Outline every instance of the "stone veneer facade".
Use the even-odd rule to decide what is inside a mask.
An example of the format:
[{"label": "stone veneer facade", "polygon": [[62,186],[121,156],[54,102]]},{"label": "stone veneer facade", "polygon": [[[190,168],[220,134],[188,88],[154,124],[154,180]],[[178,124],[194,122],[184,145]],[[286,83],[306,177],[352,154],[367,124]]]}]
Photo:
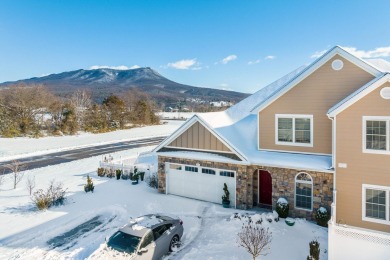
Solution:
[{"label": "stone veneer facade", "polygon": [[[158,155],[158,190],[162,193],[166,193],[166,183],[165,162],[175,163],[189,165],[194,165],[198,164],[203,167],[231,170],[236,172],[236,208],[241,209],[247,209],[252,208],[257,204],[258,190],[258,177],[257,170],[264,170],[270,172],[272,179],[272,206],[275,207],[278,198],[283,197],[287,199],[290,207],[289,214],[292,217],[305,218],[309,220],[314,220],[316,210],[321,206],[326,208],[330,214],[330,209],[333,198],[333,173],[328,173],[300,170],[284,168],[268,167],[253,165],[248,166],[246,165],[222,163],[218,162],[197,160],[181,158],[169,157]],[[295,176],[300,172],[305,172],[311,176],[313,180],[313,211],[303,210],[294,208],[295,182]]]}]

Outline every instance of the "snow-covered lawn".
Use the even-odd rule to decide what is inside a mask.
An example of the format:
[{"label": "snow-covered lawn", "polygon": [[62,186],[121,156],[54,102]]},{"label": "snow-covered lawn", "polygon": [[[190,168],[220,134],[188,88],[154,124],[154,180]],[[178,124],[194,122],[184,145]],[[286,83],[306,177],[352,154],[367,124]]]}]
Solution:
[{"label": "snow-covered lawn", "polygon": [[[96,170],[100,156],[72,162],[26,171],[23,182],[13,191],[10,179],[0,187],[0,259],[82,259],[87,258],[100,247],[106,237],[111,235],[119,227],[126,223],[130,218],[149,213],[166,213],[178,215],[184,222],[183,244],[180,250],[166,258],[171,259],[251,259],[244,249],[237,247],[236,236],[242,225],[241,220],[230,218],[235,212],[255,214],[255,211],[243,211],[232,209],[224,209],[220,205],[169,195],[160,194],[142,182],[138,185],[131,185],[130,181],[102,178],[96,176]],[[282,221],[270,223],[263,221],[263,225],[270,228],[273,237],[270,254],[263,259],[305,259],[309,251],[309,242],[313,239],[317,238],[321,245],[321,259],[327,259],[327,230],[305,220],[298,220],[293,227],[289,227]],[[52,179],[63,182],[64,187],[68,189],[66,204],[43,212],[35,210],[25,187],[25,180],[32,175],[36,177],[37,189],[46,187]],[[95,219],[99,221],[84,232],[73,234],[69,240],[61,237],[81,224]],[[95,193],[84,193],[83,188],[88,174],[92,177],[95,185]],[[119,153],[115,155],[132,155],[152,149],[154,147],[145,147]],[[47,244],[54,238],[59,239],[54,245]]]},{"label": "snow-covered lawn", "polygon": [[168,121],[167,124],[134,128],[126,130],[121,130],[105,133],[98,134],[86,133],[82,133],[78,135],[72,136],[45,137],[39,138],[0,138],[0,161],[3,161],[26,156],[39,155],[41,154],[66,150],[95,145],[107,144],[115,142],[133,140],[142,138],[162,136],[167,136],[169,135],[184,123],[184,121]]}]

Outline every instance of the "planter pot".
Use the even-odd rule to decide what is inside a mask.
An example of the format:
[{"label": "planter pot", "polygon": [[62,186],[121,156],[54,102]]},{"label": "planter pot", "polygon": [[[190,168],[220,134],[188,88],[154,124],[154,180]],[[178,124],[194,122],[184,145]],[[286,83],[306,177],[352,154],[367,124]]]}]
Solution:
[{"label": "planter pot", "polygon": [[134,185],[138,184],[138,180],[134,181],[132,181],[132,185]]},{"label": "planter pot", "polygon": [[294,226],[295,222],[295,220],[291,218],[287,218],[286,217],[285,222],[288,226]]},{"label": "planter pot", "polygon": [[222,204],[224,208],[229,208],[230,206],[230,201],[222,201]]}]

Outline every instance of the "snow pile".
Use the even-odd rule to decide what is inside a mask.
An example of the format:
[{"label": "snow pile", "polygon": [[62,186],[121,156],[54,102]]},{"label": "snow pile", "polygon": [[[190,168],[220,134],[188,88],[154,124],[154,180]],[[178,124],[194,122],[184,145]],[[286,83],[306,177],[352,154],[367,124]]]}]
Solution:
[{"label": "snow pile", "polygon": [[155,225],[163,222],[164,221],[160,219],[153,215],[151,216],[147,216],[139,217],[135,219],[130,221],[130,224],[133,224],[132,227],[133,230],[141,230],[146,228],[150,228]]},{"label": "snow pile", "polygon": [[327,213],[327,209],[323,207],[320,207],[318,210],[320,213],[325,214]]},{"label": "snow pile", "polygon": [[286,199],[281,197],[282,198],[279,198],[277,202],[278,204],[287,205],[288,203]]}]

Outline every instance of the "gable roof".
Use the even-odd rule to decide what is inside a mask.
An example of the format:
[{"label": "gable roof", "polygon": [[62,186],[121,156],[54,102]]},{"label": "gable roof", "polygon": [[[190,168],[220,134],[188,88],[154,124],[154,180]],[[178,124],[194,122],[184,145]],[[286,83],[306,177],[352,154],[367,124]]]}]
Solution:
[{"label": "gable roof", "polygon": [[355,91],[328,110],[328,114],[327,112],[328,117],[333,117],[335,116],[356,102],[380,86],[387,82],[390,82],[390,73],[386,73],[381,76],[376,78],[375,78],[360,88]]},{"label": "gable roof", "polygon": [[198,122],[201,124],[211,133],[219,140],[225,145],[243,161],[248,161],[247,157],[238,149],[222,136],[212,127],[200,117],[200,114],[195,114],[194,116],[189,119],[180,127],[172,134],[169,136],[158,145],[152,152],[156,152],[165,146],[170,144],[173,141],[179,136],[182,134],[194,124]]},{"label": "gable roof", "polygon": [[339,55],[359,67],[376,77],[380,76],[383,72],[373,65],[365,60],[357,57],[339,46],[335,46],[320,57],[308,66],[298,74],[279,88],[279,89],[263,100],[256,106],[250,111],[256,114],[272,103],[291,89],[302,81],[320,67],[336,55]]}]

